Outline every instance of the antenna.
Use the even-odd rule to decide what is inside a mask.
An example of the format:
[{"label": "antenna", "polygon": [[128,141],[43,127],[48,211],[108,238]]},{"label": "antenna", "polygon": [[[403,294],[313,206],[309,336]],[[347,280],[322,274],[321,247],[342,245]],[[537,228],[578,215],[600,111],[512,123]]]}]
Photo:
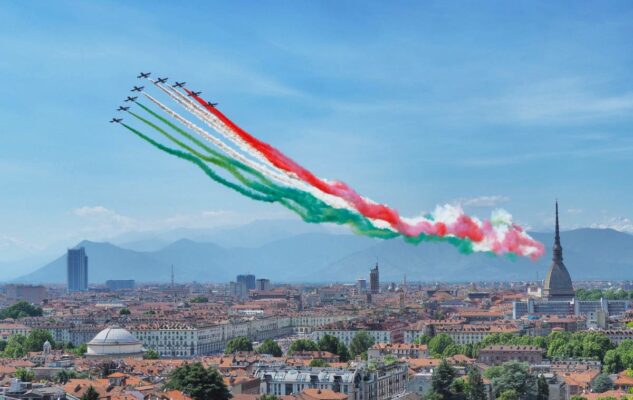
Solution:
[{"label": "antenna", "polygon": [[174,267],[172,263],[171,268],[171,286],[174,287]]}]

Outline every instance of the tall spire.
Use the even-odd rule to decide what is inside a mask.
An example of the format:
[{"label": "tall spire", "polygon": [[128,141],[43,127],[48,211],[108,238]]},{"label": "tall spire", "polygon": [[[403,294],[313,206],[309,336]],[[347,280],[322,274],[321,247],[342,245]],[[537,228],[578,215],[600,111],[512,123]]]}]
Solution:
[{"label": "tall spire", "polygon": [[556,215],[555,234],[555,239],[553,249],[553,261],[556,263],[562,263],[563,259],[561,242],[560,241],[559,217],[558,202],[556,199],[555,211]]}]

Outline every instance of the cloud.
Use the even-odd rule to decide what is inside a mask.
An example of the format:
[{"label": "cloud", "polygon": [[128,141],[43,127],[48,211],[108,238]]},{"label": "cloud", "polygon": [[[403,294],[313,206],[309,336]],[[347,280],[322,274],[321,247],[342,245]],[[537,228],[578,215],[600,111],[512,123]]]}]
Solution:
[{"label": "cloud", "polygon": [[575,208],[569,208],[568,210],[567,208],[567,213],[572,214],[579,214],[583,213],[584,210],[583,209]]},{"label": "cloud", "polygon": [[122,224],[133,224],[134,220],[131,218],[119,214],[113,210],[107,208],[102,206],[86,206],[77,208],[72,211],[73,214],[79,217],[86,218],[94,218],[113,223]]},{"label": "cloud", "polygon": [[593,82],[584,77],[547,80],[517,87],[498,97],[482,103],[494,111],[494,117],[516,122],[535,123],[562,123],[583,121],[608,118],[620,116],[628,116],[633,110],[633,92],[605,93],[599,90],[600,82]]},{"label": "cloud", "polygon": [[496,195],[491,196],[481,196],[469,198],[465,198],[457,199],[455,203],[463,207],[468,207],[466,206],[475,207],[495,207],[503,203],[506,203],[510,201],[510,198],[506,196]]},{"label": "cloud", "polygon": [[613,217],[603,222],[591,224],[591,228],[607,229],[611,229],[623,232],[629,233],[633,233],[633,222],[630,218],[626,217],[618,216],[620,217]]}]

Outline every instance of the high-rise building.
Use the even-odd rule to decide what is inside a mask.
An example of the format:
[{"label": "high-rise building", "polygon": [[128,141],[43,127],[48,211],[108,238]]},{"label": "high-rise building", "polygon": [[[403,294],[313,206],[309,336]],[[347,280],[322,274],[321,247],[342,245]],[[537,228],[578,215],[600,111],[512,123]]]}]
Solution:
[{"label": "high-rise building", "polygon": [[375,267],[370,270],[370,293],[373,294],[378,294],[380,291],[379,272],[378,263],[376,263]]},{"label": "high-rise building", "polygon": [[244,283],[246,286],[247,290],[252,290],[256,288],[256,279],[254,275],[250,274],[242,274],[237,276],[236,281]]},{"label": "high-rise building", "polygon": [[362,278],[359,278],[357,281],[357,290],[361,293],[366,292],[367,288],[367,283],[366,279]]},{"label": "high-rise building", "polygon": [[69,249],[67,253],[67,292],[84,291],[88,290],[88,258],[84,248],[81,247],[77,249]]},{"label": "high-rise building", "polygon": [[235,282],[231,281],[229,284],[229,292],[231,296],[243,299],[248,297],[248,289],[246,285],[243,281],[239,281]]},{"label": "high-rise building", "polygon": [[543,290],[543,297],[549,300],[558,300],[563,301],[573,299],[575,295],[570,275],[566,267],[563,262],[563,251],[560,240],[558,202],[556,202],[556,216],[555,233],[552,263],[547,273]]},{"label": "high-rise building", "polygon": [[259,291],[270,291],[271,287],[271,283],[269,279],[257,279],[256,282],[256,289]]}]

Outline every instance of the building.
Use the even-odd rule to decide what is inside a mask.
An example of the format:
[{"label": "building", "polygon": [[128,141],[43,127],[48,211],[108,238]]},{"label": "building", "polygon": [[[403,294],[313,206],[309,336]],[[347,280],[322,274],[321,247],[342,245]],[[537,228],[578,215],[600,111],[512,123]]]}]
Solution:
[{"label": "building", "polygon": [[498,365],[508,361],[512,361],[514,360],[531,364],[540,364],[543,359],[543,349],[537,346],[517,345],[490,345],[479,350],[477,361],[484,364],[491,365]]},{"label": "building", "polygon": [[429,356],[427,345],[421,344],[399,343],[395,344],[385,343],[376,343],[367,351],[368,359],[379,358],[389,355],[399,358],[426,358]]},{"label": "building", "polygon": [[238,275],[236,279],[236,282],[241,283],[239,282],[244,283],[247,289],[248,290],[252,290],[256,289],[256,282],[255,275],[249,274],[241,274],[243,275]]},{"label": "building", "polygon": [[559,223],[558,202],[556,202],[555,211],[556,216],[555,235],[553,250],[553,256],[552,263],[549,269],[544,282],[543,297],[550,301],[568,301],[574,298],[575,294],[569,272],[563,262],[563,251],[560,240]]},{"label": "building", "polygon": [[142,346],[142,342],[128,331],[117,326],[111,326],[98,333],[92,340],[87,343],[87,348],[86,357],[91,358],[107,358],[142,357],[144,352]]},{"label": "building", "polygon": [[229,294],[233,297],[239,298],[240,299],[244,299],[248,297],[248,289],[246,283],[243,281],[239,281],[235,282],[231,281],[229,284]]},{"label": "building", "polygon": [[307,389],[327,390],[347,395],[350,400],[383,400],[396,398],[405,394],[407,389],[407,375],[408,371],[406,363],[395,363],[388,365],[379,363],[370,369],[366,364],[361,363],[349,368],[321,368],[284,366],[260,366],[255,372],[255,376],[260,379],[260,394],[265,394],[278,396],[284,396],[301,393]]},{"label": "building", "polygon": [[256,290],[266,292],[271,290],[271,281],[268,279],[261,278],[256,280]]},{"label": "building", "polygon": [[67,292],[86,291],[88,288],[88,258],[84,248],[81,247],[76,249],[69,249],[67,253]]},{"label": "building", "polygon": [[375,267],[370,270],[370,293],[373,294],[378,294],[380,291],[379,270],[378,263],[376,263]]},{"label": "building", "polygon": [[110,290],[112,291],[128,289],[133,289],[135,286],[135,280],[107,280],[106,283],[106,287]]},{"label": "building", "polygon": [[359,293],[365,293],[367,289],[367,283],[366,279],[362,278],[359,278],[357,281],[357,289]]},{"label": "building", "polygon": [[41,285],[13,284],[9,284],[5,286],[6,295],[9,300],[16,301],[25,301],[29,303],[35,304],[39,304],[44,300],[48,298],[48,292],[46,287]]}]

